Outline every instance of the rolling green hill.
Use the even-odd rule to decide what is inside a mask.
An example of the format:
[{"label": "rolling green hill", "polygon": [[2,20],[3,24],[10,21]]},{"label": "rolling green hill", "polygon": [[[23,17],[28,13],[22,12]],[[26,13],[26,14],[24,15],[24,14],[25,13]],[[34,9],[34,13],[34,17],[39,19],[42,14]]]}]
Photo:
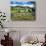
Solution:
[{"label": "rolling green hill", "polygon": [[16,7],[11,7],[11,19],[14,20],[35,20],[35,15],[34,17],[33,12],[35,13],[36,12],[32,11],[32,8],[25,6],[26,7],[22,6],[14,6]]}]

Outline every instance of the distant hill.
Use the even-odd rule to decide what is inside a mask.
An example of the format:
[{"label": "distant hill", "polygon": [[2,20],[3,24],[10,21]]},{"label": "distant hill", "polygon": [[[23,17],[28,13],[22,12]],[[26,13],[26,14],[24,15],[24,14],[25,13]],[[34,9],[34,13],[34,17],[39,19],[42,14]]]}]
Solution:
[{"label": "distant hill", "polygon": [[16,6],[12,7],[11,5],[11,8],[27,8],[31,9],[31,7],[25,6]]}]

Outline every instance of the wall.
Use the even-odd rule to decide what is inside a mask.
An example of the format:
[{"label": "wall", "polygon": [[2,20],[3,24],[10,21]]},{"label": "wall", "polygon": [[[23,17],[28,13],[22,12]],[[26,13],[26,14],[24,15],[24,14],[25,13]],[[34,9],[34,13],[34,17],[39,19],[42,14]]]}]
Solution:
[{"label": "wall", "polygon": [[[13,30],[16,31],[20,31],[20,38],[22,34],[23,37],[23,35],[28,33],[29,32],[30,33],[32,31],[38,31],[38,32],[41,31],[45,31],[46,34],[46,8],[45,3],[46,5],[46,0],[36,0],[36,21],[15,21],[15,22],[10,20],[10,3],[9,5],[10,1],[11,0],[0,0],[0,10],[6,13],[7,19],[7,21],[6,21],[4,26],[7,27],[9,28],[7,29],[11,29],[12,32]],[[17,38],[17,33],[16,36]],[[2,30],[1,29],[1,31],[2,31]],[[37,33],[37,32],[36,32],[36,33]]]},{"label": "wall", "polygon": [[[6,24],[4,25],[7,27],[46,27],[46,8],[45,3],[46,5],[46,0],[36,0],[36,21],[16,21],[12,22],[10,19],[10,0],[0,0],[0,11],[1,9],[4,13],[5,11],[8,19],[6,20],[8,20]],[[27,0],[27,1],[28,1],[29,0]]]}]

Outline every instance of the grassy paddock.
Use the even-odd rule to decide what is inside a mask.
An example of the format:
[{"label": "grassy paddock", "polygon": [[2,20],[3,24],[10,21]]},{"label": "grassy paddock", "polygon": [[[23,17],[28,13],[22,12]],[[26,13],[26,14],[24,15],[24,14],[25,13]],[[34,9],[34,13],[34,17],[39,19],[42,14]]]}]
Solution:
[{"label": "grassy paddock", "polygon": [[35,16],[33,16],[32,11],[33,13],[32,9],[28,8],[22,8],[18,7],[20,8],[16,7],[12,7],[14,8],[11,8],[11,20],[15,21],[16,20],[35,20]]},{"label": "grassy paddock", "polygon": [[12,21],[13,20],[34,20],[35,18],[33,17],[36,17],[31,15],[33,14],[29,13],[17,13],[11,16]]}]

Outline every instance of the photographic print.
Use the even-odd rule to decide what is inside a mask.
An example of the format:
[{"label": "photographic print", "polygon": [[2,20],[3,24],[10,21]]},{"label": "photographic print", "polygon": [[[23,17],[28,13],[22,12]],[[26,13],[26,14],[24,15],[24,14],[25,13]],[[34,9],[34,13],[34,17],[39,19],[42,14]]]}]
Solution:
[{"label": "photographic print", "polygon": [[16,21],[14,20],[19,20],[30,21],[28,20],[32,21],[36,20],[36,14],[35,16],[36,8],[36,2],[34,1],[24,1],[26,2],[22,1],[24,2],[20,1],[12,1],[10,2],[11,6],[10,4],[11,17],[11,20]]}]

